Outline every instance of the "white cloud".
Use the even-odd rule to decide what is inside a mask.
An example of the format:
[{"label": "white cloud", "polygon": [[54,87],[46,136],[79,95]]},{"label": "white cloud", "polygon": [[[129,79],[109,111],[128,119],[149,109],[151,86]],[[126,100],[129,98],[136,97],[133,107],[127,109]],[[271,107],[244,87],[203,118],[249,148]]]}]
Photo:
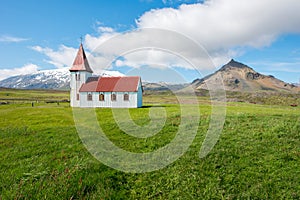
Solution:
[{"label": "white cloud", "polygon": [[166,52],[159,49],[139,49],[141,50],[130,52],[129,54],[123,55],[121,59],[117,59],[116,64],[117,67],[128,66],[130,66],[134,68],[138,68],[145,65],[150,66],[153,68],[162,68],[175,67],[180,66],[189,69],[193,67],[191,65],[175,54],[173,54],[170,52]]},{"label": "white cloud", "polygon": [[176,3],[178,4],[189,3],[198,3],[204,1],[202,0],[197,0],[199,1],[195,0],[162,0],[163,4],[168,5],[172,5]]},{"label": "white cloud", "polygon": [[105,32],[100,35],[101,36],[96,37],[89,34],[86,34],[85,37],[84,46],[88,49],[92,51],[98,47],[100,45],[106,41],[119,34],[115,32]]},{"label": "white cloud", "polygon": [[48,58],[49,59],[45,61],[53,65],[58,68],[60,68],[70,66],[72,65],[72,61],[73,61],[76,55],[77,51],[77,49],[61,45],[57,51],[54,50],[50,48],[44,48],[40,46],[36,46],[30,47],[34,50],[41,53],[45,54]]},{"label": "white cloud", "polygon": [[17,75],[33,73],[37,72],[40,67],[34,64],[27,64],[23,66],[24,67],[9,69],[1,69],[0,72],[0,80],[2,80],[11,76],[15,76]]},{"label": "white cloud", "polygon": [[300,33],[300,1],[296,0],[288,0],[284,1],[278,0],[253,0],[249,1],[233,0],[207,0],[203,4],[181,5],[178,9],[170,8],[158,9],[147,12],[136,21],[139,28],[162,28],[176,31],[189,37],[195,40],[206,48],[210,55],[216,54],[226,56],[226,49],[232,52],[232,48],[248,46],[258,48],[270,45],[279,35],[287,33]]},{"label": "white cloud", "polygon": [[[215,65],[219,66],[230,60],[230,58],[240,55],[245,51],[244,47],[261,48],[270,45],[281,35],[287,33],[300,33],[300,1],[296,0],[277,1],[271,0],[253,0],[249,1],[233,0],[208,0],[201,4],[181,5],[178,9],[172,8],[154,9],[143,14],[137,21],[137,27],[143,30],[137,31],[130,31],[119,35],[115,32],[106,32],[97,37],[87,34],[85,38],[85,42],[90,50],[98,51],[101,55],[110,56],[123,54],[126,49],[133,49],[134,53],[124,55],[124,59],[118,62],[118,65],[131,65],[136,67],[150,62],[158,64],[158,66],[167,65],[181,65],[184,63],[178,59],[174,59],[174,56],[167,56],[162,50],[160,55],[155,55],[150,51],[141,51],[137,53],[136,47],[160,47],[180,54],[194,63],[202,69],[206,67],[210,69],[212,65],[207,65],[207,59],[204,52],[199,53],[196,46],[191,45],[186,43],[189,37],[205,49]],[[174,36],[166,35],[164,31],[152,31],[145,30],[145,28],[166,29],[185,36]],[[111,44],[104,48],[106,40],[116,40]],[[182,66],[186,68],[187,64]],[[179,37],[182,41],[178,41]]]},{"label": "white cloud", "polygon": [[0,42],[1,42],[16,43],[26,41],[30,39],[24,38],[9,36],[5,35],[7,36],[0,36]]},{"label": "white cloud", "polygon": [[[56,68],[71,67],[76,56],[78,49],[79,48],[66,47],[68,46],[61,45],[57,50],[46,47],[36,46],[30,48],[45,55],[47,58],[46,62],[47,62],[55,66]],[[105,58],[101,56],[94,56],[90,54],[90,50],[91,51],[98,46],[108,38],[112,37],[112,33],[108,34],[109,33],[104,33],[101,37],[97,38],[92,36],[88,34],[85,36],[84,47],[87,58],[88,56],[88,61],[89,63],[92,67],[94,72],[97,73],[101,73],[103,69],[106,69],[108,65],[108,60]]]},{"label": "white cloud", "polygon": [[[216,56],[211,58],[207,53],[206,49],[199,45],[194,41],[187,37],[177,32],[160,29],[149,29],[145,29],[131,30],[131,31],[119,34],[115,33],[111,34],[103,34],[99,37],[94,37],[86,34],[85,41],[89,49],[93,49],[92,53],[94,58],[100,57],[104,58],[101,63],[96,63],[96,66],[107,66],[121,55],[121,60],[117,62],[118,66],[124,65],[125,66],[131,66],[136,68],[145,65],[150,65],[158,67],[171,67],[169,66],[180,67],[191,69],[195,67],[202,70],[215,68],[212,62],[223,62],[228,61],[229,58],[223,55],[220,55],[220,52],[211,52],[211,55]],[[226,53],[232,56],[236,52],[227,50]],[[191,65],[193,62],[194,66]]]},{"label": "white cloud", "polygon": [[103,33],[113,33],[114,31],[114,29],[110,27],[105,26],[101,26],[99,27],[98,28],[98,32]]},{"label": "white cloud", "polygon": [[256,62],[248,63],[251,65],[260,66],[264,68],[264,70],[272,72],[285,72],[296,73],[300,73],[300,63],[299,61],[281,62],[264,61],[262,62]]},{"label": "white cloud", "polygon": [[[240,55],[249,47],[254,48],[262,48],[272,44],[280,35],[288,33],[300,33],[300,0],[253,0],[249,1],[235,0],[208,0],[201,3],[188,5],[184,4],[177,9],[173,8],[154,9],[143,14],[137,21],[137,26],[141,30],[133,30],[123,33],[118,33],[112,28],[105,26],[99,21],[97,30],[100,36],[94,36],[90,34],[86,34],[84,40],[84,45],[91,65],[95,70],[106,68],[115,58],[122,57],[116,62],[118,66],[127,65],[135,67],[139,67],[148,64],[152,64],[158,67],[167,66],[181,66],[185,68],[190,68],[185,59],[194,63],[197,67],[202,69],[213,68],[212,61],[215,65],[219,66],[230,60],[230,58]],[[39,46],[33,47],[33,49],[44,54],[49,58],[48,62],[58,67],[70,66],[76,55],[77,49],[67,47],[62,45],[58,50],[43,48]],[[91,56],[88,52],[92,52]]]}]

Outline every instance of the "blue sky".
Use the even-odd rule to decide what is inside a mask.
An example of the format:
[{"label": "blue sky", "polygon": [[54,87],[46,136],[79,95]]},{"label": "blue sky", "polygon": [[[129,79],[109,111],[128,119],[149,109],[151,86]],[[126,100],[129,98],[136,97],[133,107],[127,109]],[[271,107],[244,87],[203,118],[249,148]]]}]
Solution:
[{"label": "blue sky", "polygon": [[[34,72],[38,70],[59,68],[71,65],[82,37],[84,46],[88,54],[108,39],[121,35],[119,45],[129,46],[130,38],[141,45],[146,44],[141,39],[142,35],[137,35],[136,28],[154,28],[171,30],[190,39],[203,47],[217,68],[205,67],[199,71],[194,70],[178,59],[168,53],[160,51],[143,51],[124,55],[112,69],[127,73],[140,73],[150,81],[158,81],[177,82],[169,74],[174,71],[189,81],[214,71],[232,58],[250,66],[260,73],[269,74],[288,82],[299,82],[300,74],[300,1],[296,0],[277,1],[271,0],[255,0],[251,1],[229,0],[211,0],[205,1],[183,0],[133,0],[129,1],[117,0],[106,1],[50,0],[39,1],[35,0],[12,0],[8,1],[2,1],[0,9],[0,61],[0,80],[12,75]],[[201,59],[194,58],[194,51],[192,47],[189,53],[185,54],[187,58],[195,59],[195,63],[203,63]],[[158,41],[168,35],[161,33],[151,37]],[[97,58],[91,57],[90,65],[101,65]],[[151,70],[145,70],[149,65],[149,60],[153,60]],[[129,36],[124,38],[124,30]],[[113,49],[119,47],[114,45]]]}]

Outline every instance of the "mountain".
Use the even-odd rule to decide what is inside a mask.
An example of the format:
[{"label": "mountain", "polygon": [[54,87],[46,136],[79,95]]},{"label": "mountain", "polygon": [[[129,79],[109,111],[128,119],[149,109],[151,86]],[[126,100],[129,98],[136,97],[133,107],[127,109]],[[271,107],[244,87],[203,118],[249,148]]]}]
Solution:
[{"label": "mountain", "polygon": [[[231,61],[218,70],[214,73],[203,78],[194,80],[191,84],[195,89],[207,89],[206,84],[207,82],[214,83],[217,77],[222,77],[225,90],[230,91],[256,92],[261,91],[271,91],[280,92],[284,91],[289,92],[300,92],[300,87],[295,84],[290,84],[282,81],[270,75],[269,76],[258,73],[250,67],[234,60]],[[23,75],[14,76],[0,81],[0,87],[10,88],[31,89],[69,89],[70,75],[69,68],[61,68],[63,69],[47,70],[43,70],[36,73]],[[144,90],[155,91],[166,91],[164,90],[180,91],[184,92],[184,88],[190,85],[188,84],[172,84],[160,82],[161,83],[155,83],[143,82],[143,86]],[[99,73],[100,76],[125,76],[117,71],[110,71],[104,70]]]},{"label": "mountain", "polygon": [[[63,69],[43,70],[36,73],[14,76],[8,78],[0,81],[0,87],[6,88],[29,89],[69,89],[70,79],[70,75],[69,68],[61,68]],[[171,84],[162,82],[158,83],[143,82],[143,86],[144,90],[157,91],[173,90],[173,91],[181,89],[187,86],[189,84]],[[117,71],[101,70],[98,76],[123,76],[125,75]]]},{"label": "mountain", "polygon": [[[1,81],[0,82],[0,87],[10,88],[27,89],[67,89],[69,88],[70,80],[70,75],[69,68],[63,68],[59,69],[47,70],[42,70],[38,72],[32,74],[28,74],[15,76],[10,77]],[[115,71],[112,71],[102,70],[99,75],[104,76],[125,76],[119,72]]]},{"label": "mountain", "polygon": [[70,73],[68,69],[69,68],[64,68],[60,69],[48,70],[44,70],[31,74],[19,75],[10,77],[1,81],[0,82],[0,87],[12,88],[25,89],[56,89],[67,88],[69,87],[70,77]]},{"label": "mountain", "polygon": [[201,79],[197,79],[192,82],[192,86],[197,89],[207,89],[206,83],[210,82],[213,84],[217,77],[222,77],[225,90],[228,91],[253,92],[263,91],[267,91],[284,92],[282,91],[291,92],[300,92],[300,87],[296,86],[297,85],[287,83],[278,79],[271,75],[267,76],[259,73],[254,70],[250,67],[244,64],[238,62],[232,59],[232,60],[214,73],[205,77]]},{"label": "mountain", "polygon": [[172,83],[168,83],[162,82],[154,83],[143,81],[143,88],[144,90],[153,91],[167,91],[165,90],[177,91],[182,89],[190,85],[189,83],[176,84]]}]

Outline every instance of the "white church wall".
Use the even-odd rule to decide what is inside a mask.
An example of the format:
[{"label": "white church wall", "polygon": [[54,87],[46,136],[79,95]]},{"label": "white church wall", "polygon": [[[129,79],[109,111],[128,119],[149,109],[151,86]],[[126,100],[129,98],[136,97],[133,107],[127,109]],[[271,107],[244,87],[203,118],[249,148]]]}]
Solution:
[{"label": "white church wall", "polygon": [[70,91],[70,106],[73,107],[79,107],[81,104],[80,100],[81,98],[78,100],[77,99],[77,94],[79,94],[79,91],[82,85],[85,83],[88,78],[92,76],[92,73],[83,71],[79,71],[75,72],[71,72]]},{"label": "white church wall", "polygon": [[[99,95],[102,93],[96,92],[91,92],[93,93],[85,92],[81,92],[80,95],[80,107],[105,107],[110,108],[108,107],[117,108],[134,108],[138,107],[138,93],[136,92],[104,92],[104,101],[99,101]],[[116,101],[112,101],[111,97],[112,93],[116,95]],[[129,95],[129,97],[128,101],[124,99],[124,95],[125,93]],[[92,101],[88,100],[88,94],[92,94]]]}]

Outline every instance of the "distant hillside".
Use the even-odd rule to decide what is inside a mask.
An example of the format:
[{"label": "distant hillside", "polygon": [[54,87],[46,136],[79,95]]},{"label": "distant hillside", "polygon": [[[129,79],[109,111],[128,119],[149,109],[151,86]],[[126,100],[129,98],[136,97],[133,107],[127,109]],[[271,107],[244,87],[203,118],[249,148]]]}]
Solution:
[{"label": "distant hillside", "polygon": [[[63,69],[44,70],[31,74],[21,75],[10,77],[1,81],[0,82],[0,87],[10,88],[25,89],[69,89],[70,79],[70,75],[69,68],[61,68]],[[100,75],[103,76],[124,76],[120,72],[103,70]]]},{"label": "distant hillside", "polygon": [[25,89],[58,89],[65,88],[69,87],[70,78],[70,74],[67,68],[63,68],[61,69],[49,70],[45,70],[37,72],[38,73],[29,74],[14,76],[8,78],[1,81],[0,82],[0,87],[12,88]]},{"label": "distant hillside", "polygon": [[[295,84],[290,84],[282,81],[270,75],[268,76],[258,73],[250,67],[244,64],[231,60],[231,61],[218,70],[216,72],[201,79],[196,79],[191,84],[195,88],[202,91],[207,89],[206,84],[208,82],[214,83],[216,78],[220,75],[223,80],[225,90],[229,91],[246,92],[270,91],[281,92],[300,92],[300,87]],[[69,89],[70,75],[69,68],[61,68],[63,69],[43,70],[32,74],[22,75],[10,77],[4,80],[0,81],[0,87],[8,88],[27,89]],[[164,91],[168,90],[184,92],[186,87],[190,85],[190,84],[172,84],[162,82],[158,83],[143,82],[142,79],[144,90],[153,91]],[[103,70],[100,74],[100,76],[122,76],[124,75],[117,71],[109,71]]]},{"label": "distant hillside", "polygon": [[221,76],[223,80],[225,90],[228,91],[253,92],[263,91],[288,92],[300,92],[300,87],[292,84],[287,83],[278,79],[271,75],[267,76],[259,73],[254,70],[250,67],[244,64],[237,62],[232,59],[232,60],[217,71],[216,72],[201,79],[197,79],[192,82],[192,86],[197,89],[207,89],[206,83],[211,82],[209,83],[213,84],[217,77]]},{"label": "distant hillside", "polygon": [[165,90],[177,91],[182,89],[190,85],[190,84],[187,83],[183,84],[176,84],[166,83],[162,82],[156,83],[143,82],[143,88],[144,90],[153,91],[167,91]]},{"label": "distant hillside", "polygon": [[[23,75],[13,76],[6,79],[0,81],[0,87],[6,88],[25,89],[69,89],[70,79],[70,75],[69,68],[61,68],[63,69],[43,70],[36,73]],[[144,90],[157,91],[173,90],[174,91],[179,90],[185,87],[190,84],[171,84],[162,82],[158,83],[143,82],[143,86]],[[113,71],[103,70],[100,74],[100,76],[123,76],[125,75],[117,71]]]}]

